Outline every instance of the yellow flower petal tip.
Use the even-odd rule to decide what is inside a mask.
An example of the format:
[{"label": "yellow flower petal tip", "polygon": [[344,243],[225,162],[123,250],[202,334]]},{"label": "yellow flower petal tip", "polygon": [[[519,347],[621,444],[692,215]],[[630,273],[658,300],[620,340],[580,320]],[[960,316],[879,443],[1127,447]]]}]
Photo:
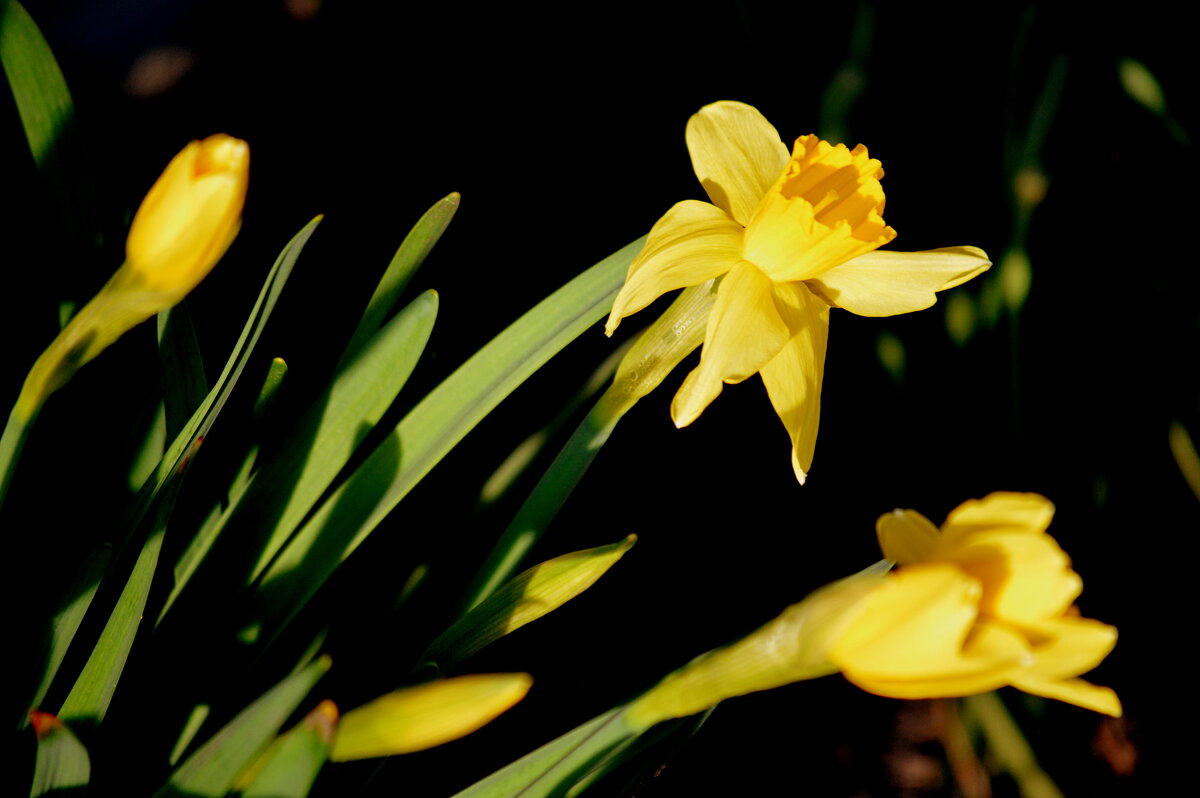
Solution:
[{"label": "yellow flower petal tip", "polygon": [[972,246],[912,253],[877,250],[897,235],[884,221],[883,166],[861,145],[851,148],[809,135],[798,137],[790,151],[760,112],[745,103],[722,101],[704,107],[689,120],[686,138],[694,169],[712,204],[691,200],[677,203],[654,226],[641,253],[632,263],[605,327],[610,335],[622,318],[644,308],[667,292],[719,279],[716,300],[707,318],[700,365],[688,376],[671,408],[677,428],[692,423],[727,385],[761,374],[773,405],[792,441],[794,473],[802,484],[809,470],[815,445],[830,307],[842,308],[861,315],[888,316],[927,308],[936,302],[935,293],[963,283],[990,267],[986,254]]},{"label": "yellow flower petal tip", "polygon": [[460,738],[482,727],[520,701],[532,686],[532,677],[523,673],[469,675],[441,680],[403,689],[386,695],[346,713],[340,721],[330,755],[331,761],[347,761],[416,752]]},{"label": "yellow flower petal tip", "polygon": [[1006,685],[1112,715],[1120,715],[1120,704],[1114,691],[1076,678],[1097,666],[1113,648],[1117,635],[1116,628],[1080,616],[1073,604],[1083,585],[1058,544],[1045,532],[1053,513],[1053,504],[1038,494],[995,493],[979,500],[967,501],[951,512],[940,530],[914,510],[899,510],[881,517],[876,527],[885,556],[903,564],[862,603],[861,610],[830,650],[830,659],[850,681],[872,693],[899,698],[927,698],[969,695]]}]

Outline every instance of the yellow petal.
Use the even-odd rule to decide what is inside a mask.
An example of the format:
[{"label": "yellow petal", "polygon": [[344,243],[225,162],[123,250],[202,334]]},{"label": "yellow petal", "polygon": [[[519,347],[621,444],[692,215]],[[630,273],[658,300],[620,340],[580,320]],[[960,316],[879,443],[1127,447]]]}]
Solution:
[{"label": "yellow petal", "polygon": [[1022,676],[1013,680],[1013,685],[1026,692],[1044,697],[1058,700],[1115,717],[1122,716],[1122,708],[1118,697],[1112,689],[1092,684],[1082,679],[1074,679],[1058,680],[1030,674]]},{"label": "yellow petal", "polygon": [[146,196],[134,217],[126,243],[126,268],[150,290],[167,292],[178,299],[192,289],[208,272],[229,246],[237,232],[248,183],[249,149],[246,142],[218,133],[201,141],[193,141],[172,160]]},{"label": "yellow petal", "polygon": [[743,226],[747,225],[761,199],[776,181],[788,161],[788,151],[775,128],[753,107],[740,102],[722,101],[705,106],[688,121],[686,139],[694,170],[712,202]]},{"label": "yellow petal", "polygon": [[1021,631],[1034,642],[1034,660],[1033,670],[1043,676],[1057,678],[1073,677],[1087,672],[1098,666],[1113,648],[1117,639],[1117,628],[1092,619],[1073,617],[1066,617],[1039,624],[1022,626]]},{"label": "yellow petal", "polygon": [[882,221],[884,194],[878,179],[884,175],[879,161],[871,158],[861,145],[850,151],[843,145],[832,145],[814,136],[803,136],[796,140],[792,157],[783,173],[758,206],[745,233],[744,257],[756,265],[773,280],[783,282],[811,279],[848,260],[871,251],[895,238],[895,231]]},{"label": "yellow petal", "polygon": [[978,583],[950,565],[916,565],[892,575],[872,596],[830,651],[830,661],[839,666],[846,678],[871,693],[906,698],[964,695],[993,689],[1007,683],[1010,675],[1029,654],[1020,636],[995,624],[975,624],[980,590]]},{"label": "yellow petal", "polygon": [[345,714],[339,724],[330,757],[331,761],[346,761],[419,751],[465,736],[486,724],[521,700],[533,683],[528,673],[469,675],[427,683],[390,693]]},{"label": "yellow petal", "polygon": [[884,557],[902,565],[919,563],[931,559],[941,539],[941,534],[936,526],[924,516],[913,510],[897,509],[890,513],[883,515],[877,520],[876,529],[879,542]]},{"label": "yellow petal", "polygon": [[742,261],[730,271],[719,285],[717,299],[709,315],[700,364],[688,375],[672,402],[672,416],[678,428],[692,423],[721,391],[723,383],[737,383],[751,376],[779,352],[792,336],[775,302],[772,282],[751,264]]},{"label": "yellow petal", "polygon": [[642,309],[664,294],[677,289],[701,284],[730,270],[740,260],[742,228],[719,208],[704,202],[689,200],[675,204],[652,228],[645,247],[630,266],[625,283],[617,297],[606,325],[606,334],[611,335],[622,318]]},{"label": "yellow petal", "polygon": [[1005,530],[1017,532],[1040,533],[1046,530],[1054,514],[1054,505],[1045,497],[1032,493],[995,492],[981,499],[966,501],[950,512],[942,526],[942,533],[948,541],[979,530]]},{"label": "yellow petal", "polygon": [[991,264],[983,250],[964,246],[917,252],[874,251],[851,259],[808,281],[811,288],[832,305],[863,316],[889,316],[921,310],[932,306],[936,301],[935,292],[946,290],[967,281],[988,269]]},{"label": "yellow petal", "polygon": [[980,604],[983,613],[1017,624],[1033,623],[1061,616],[1080,594],[1083,582],[1071,568],[1069,558],[1049,535],[1002,531],[981,531],[952,540],[943,539],[936,555],[938,560],[954,563],[983,584],[983,595]]},{"label": "yellow petal", "polygon": [[798,481],[803,485],[813,459],[820,412],[820,397],[829,325],[829,309],[801,284],[775,284],[776,302],[792,335],[785,346],[759,370],[773,406],[788,432],[792,445],[792,465]]}]

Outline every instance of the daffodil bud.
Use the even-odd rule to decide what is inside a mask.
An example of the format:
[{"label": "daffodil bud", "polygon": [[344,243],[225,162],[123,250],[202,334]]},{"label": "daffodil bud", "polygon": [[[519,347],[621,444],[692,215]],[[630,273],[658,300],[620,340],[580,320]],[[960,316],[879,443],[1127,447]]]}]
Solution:
[{"label": "daffodil bud", "polygon": [[423,657],[427,661],[436,663],[443,669],[451,668],[487,645],[558,608],[590,587],[634,545],[637,536],[631,535],[616,543],[570,553],[543,562],[519,574],[463,616],[433,642]]},{"label": "daffodil bud", "polygon": [[415,752],[457,739],[478,729],[520,701],[532,686],[532,679],[527,673],[470,675],[437,681],[406,688],[383,696],[345,714],[338,725],[330,757],[331,761],[345,761]]},{"label": "daffodil bud", "polygon": [[247,143],[222,133],[189,144],[172,160],[146,196],[134,217],[127,240],[125,269],[129,278],[145,289],[174,297],[172,305],[193,289],[208,273],[228,248],[238,231],[248,183],[249,149]]},{"label": "daffodil bud", "polygon": [[30,422],[48,396],[67,382],[76,371],[136,325],[178,303],[205,277],[231,244],[238,231],[247,188],[250,150],[245,142],[220,133],[189,144],[173,159],[148,193],[134,218],[126,246],[126,261],[96,296],[73,317],[30,370],[13,413],[20,423]]},{"label": "daffodil bud", "polygon": [[843,630],[856,616],[863,601],[883,582],[889,563],[884,561],[857,574],[819,589],[740,641],[700,656],[668,677],[629,705],[625,718],[632,728],[640,731],[660,722],[701,712],[728,698],[768,689],[837,672],[837,667],[829,661],[828,650]]}]

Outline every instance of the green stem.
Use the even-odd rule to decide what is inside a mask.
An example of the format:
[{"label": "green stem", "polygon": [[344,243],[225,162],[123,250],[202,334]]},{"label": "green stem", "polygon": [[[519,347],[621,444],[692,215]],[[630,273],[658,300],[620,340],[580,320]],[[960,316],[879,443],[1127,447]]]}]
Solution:
[{"label": "green stem", "polygon": [[36,415],[26,418],[14,408],[9,417],[0,440],[0,508],[2,506],[29,430]]},{"label": "green stem", "polygon": [[978,726],[986,740],[987,748],[1002,768],[1009,772],[1018,785],[1021,795],[1031,798],[1063,798],[1063,794],[1049,776],[1040,767],[1028,742],[1002,701],[995,692],[967,697],[962,699],[965,712]]}]

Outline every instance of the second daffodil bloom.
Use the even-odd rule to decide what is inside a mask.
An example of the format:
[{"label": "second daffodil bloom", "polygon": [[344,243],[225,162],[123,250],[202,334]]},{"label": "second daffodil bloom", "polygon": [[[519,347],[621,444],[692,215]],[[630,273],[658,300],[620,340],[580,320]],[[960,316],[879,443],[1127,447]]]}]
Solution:
[{"label": "second daffodil bloom", "polygon": [[1114,691],[1077,678],[1097,666],[1114,647],[1116,628],[1081,616],[1072,604],[1083,586],[1065,554],[1045,531],[1053,514],[1053,504],[1037,494],[995,493],[964,503],[951,512],[940,530],[914,510],[898,510],[879,518],[877,529],[886,561],[816,591],[739,641],[696,658],[629,704],[624,714],[630,726],[640,732],[662,721],[700,712],[726,699],[840,671],[851,682],[869,692],[888,697],[914,699],[967,696],[1007,686],[1118,717],[1122,708]]},{"label": "second daffodil bloom", "polygon": [[852,150],[809,135],[798,137],[790,154],[775,129],[753,106],[729,101],[707,105],[689,120],[686,136],[693,167],[712,203],[690,200],[677,203],[653,226],[644,249],[631,265],[605,328],[610,335],[622,318],[644,308],[665,293],[719,278],[716,301],[709,315],[700,364],[688,376],[671,404],[674,423],[681,428],[693,422],[728,383],[739,383],[758,372],[792,441],[792,465],[802,484],[812,461],[819,415],[819,401],[831,306],[866,316],[888,316],[924,309],[936,303],[935,293],[963,283],[990,267],[986,254],[976,247],[954,247],[923,252],[874,251],[894,239],[896,232],[883,221],[882,165],[861,144]]},{"label": "second daffodil bloom", "polygon": [[1048,500],[1036,494],[994,493],[980,500],[966,502],[950,513],[940,531],[920,513],[901,509],[880,518],[877,528],[884,556],[900,565],[858,608],[854,619],[839,635],[828,652],[828,659],[853,683],[872,693],[899,698],[961,697],[1010,685],[1030,693],[1067,702],[1113,716],[1121,715],[1120,703],[1113,690],[1076,678],[1098,665],[1115,645],[1116,628],[1081,616],[1073,605],[1083,586],[1058,544],[1045,531],[1055,510]]}]

